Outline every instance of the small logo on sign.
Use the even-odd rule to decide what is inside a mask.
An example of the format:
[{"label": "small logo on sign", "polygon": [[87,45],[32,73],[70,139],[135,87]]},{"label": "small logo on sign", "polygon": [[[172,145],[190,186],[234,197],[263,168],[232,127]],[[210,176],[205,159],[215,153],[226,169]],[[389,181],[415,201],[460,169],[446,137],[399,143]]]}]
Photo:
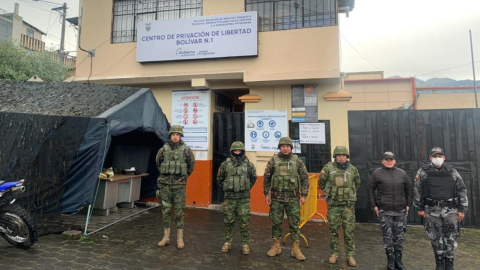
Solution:
[{"label": "small logo on sign", "polygon": [[147,23],[145,24],[146,30],[148,33],[151,29],[151,23]]}]

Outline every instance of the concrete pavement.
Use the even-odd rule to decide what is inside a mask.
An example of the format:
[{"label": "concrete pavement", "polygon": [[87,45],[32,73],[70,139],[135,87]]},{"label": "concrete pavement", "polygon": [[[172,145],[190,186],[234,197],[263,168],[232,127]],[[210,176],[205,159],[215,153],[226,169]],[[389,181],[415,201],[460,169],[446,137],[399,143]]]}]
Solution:
[{"label": "concrete pavement", "polygon": [[[296,261],[291,255],[291,241],[282,247],[282,254],[272,258],[265,255],[271,244],[271,223],[268,217],[251,215],[251,255],[242,255],[238,227],[236,226],[232,249],[227,255],[220,251],[223,241],[223,214],[217,211],[198,209],[187,209],[185,213],[185,250],[176,250],[176,229],[172,228],[171,245],[161,248],[155,246],[163,234],[161,226],[161,208],[155,208],[128,219],[79,241],[63,240],[60,234],[43,236],[29,251],[11,247],[6,241],[0,239],[0,269],[49,269],[53,270],[78,269],[230,269],[385,269],[386,260],[378,224],[357,224],[355,232],[358,268],[348,268],[345,263],[345,255],[343,251],[336,266],[327,263],[329,253],[328,226],[323,223],[309,222],[302,228],[302,233],[309,239],[310,249],[301,244],[302,251],[307,258],[304,262]],[[422,226],[409,226],[406,235],[404,257],[404,263],[408,269],[434,269],[434,256]],[[463,229],[455,259],[456,269],[477,269],[480,262],[480,229]],[[288,223],[284,220],[284,234],[288,229]],[[79,222],[85,219],[77,216]],[[93,224],[98,223],[93,216]]]}]

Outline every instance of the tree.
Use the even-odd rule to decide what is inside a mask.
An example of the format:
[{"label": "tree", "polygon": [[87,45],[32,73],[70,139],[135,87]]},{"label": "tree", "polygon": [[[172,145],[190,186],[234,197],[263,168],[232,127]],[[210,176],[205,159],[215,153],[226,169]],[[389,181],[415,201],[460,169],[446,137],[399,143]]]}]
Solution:
[{"label": "tree", "polygon": [[53,51],[34,52],[28,51],[15,44],[10,40],[5,41],[0,41],[0,80],[26,81],[33,76],[38,75],[43,81],[63,81],[69,76],[70,72],[69,67],[63,64],[58,61],[57,52]]}]

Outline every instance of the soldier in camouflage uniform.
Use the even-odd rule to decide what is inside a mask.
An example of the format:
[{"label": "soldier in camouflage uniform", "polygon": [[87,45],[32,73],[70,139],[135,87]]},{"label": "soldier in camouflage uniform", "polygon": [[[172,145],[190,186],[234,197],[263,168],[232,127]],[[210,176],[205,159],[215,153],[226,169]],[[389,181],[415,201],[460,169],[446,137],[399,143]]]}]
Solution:
[{"label": "soldier in camouflage uniform", "polygon": [[353,234],[355,227],[355,210],[356,194],[361,182],[358,170],[348,161],[349,153],[345,146],[337,146],[333,154],[334,162],[329,162],[320,172],[319,186],[324,192],[326,196],[327,206],[327,217],[329,226],[330,238],[330,245],[331,255],[328,261],[332,264],[336,264],[339,254],[338,246],[339,242],[339,233],[340,227],[343,227],[344,233],[344,243],[346,251],[347,263],[354,268],[357,264],[354,257],[355,253],[355,247]]},{"label": "soldier in camouflage uniform", "polygon": [[267,164],[264,175],[264,191],[266,204],[270,206],[270,211],[269,215],[273,223],[272,228],[273,245],[266,255],[273,257],[281,253],[280,240],[282,236],[282,222],[284,217],[284,213],[286,212],[288,220],[291,237],[293,241],[293,246],[291,255],[298,260],[305,260],[305,257],[300,250],[299,246],[300,230],[299,232],[300,212],[300,205],[304,205],[309,188],[308,176],[306,168],[302,160],[292,153],[293,146],[292,141],[289,137],[282,137],[279,141],[278,147],[281,151],[273,157]]},{"label": "soldier in camouflage uniform", "polygon": [[464,218],[468,208],[467,191],[465,184],[458,172],[450,165],[444,163],[445,159],[445,155],[443,149],[439,147],[432,147],[429,157],[432,163],[423,165],[417,172],[414,183],[414,204],[418,211],[418,215],[425,218],[425,226],[427,235],[431,240],[431,244],[434,252],[437,270],[450,270],[454,269],[454,250],[457,246],[456,239],[459,235],[459,224]]},{"label": "soldier in camouflage uniform", "polygon": [[170,230],[172,206],[175,210],[175,219],[177,230],[177,249],[184,249],[183,233],[184,219],[184,209],[186,202],[186,184],[188,176],[193,172],[195,160],[192,150],[180,139],[183,135],[183,131],[181,127],[177,125],[172,125],[169,131],[169,140],[158,152],[156,158],[156,163],[160,174],[157,181],[158,185],[157,196],[162,204],[162,215],[164,231],[164,236],[157,246],[167,246],[170,242]]},{"label": "soldier in camouflage uniform", "polygon": [[254,166],[245,155],[245,148],[243,142],[237,141],[232,144],[230,149],[231,157],[222,163],[218,171],[217,178],[217,183],[224,191],[224,200],[223,205],[225,232],[225,242],[221,250],[223,252],[228,252],[231,248],[233,228],[235,223],[235,219],[238,218],[241,236],[242,249],[242,253],[246,255],[250,254],[249,242],[250,240],[249,232],[250,212],[250,190],[256,182],[256,170]]}]

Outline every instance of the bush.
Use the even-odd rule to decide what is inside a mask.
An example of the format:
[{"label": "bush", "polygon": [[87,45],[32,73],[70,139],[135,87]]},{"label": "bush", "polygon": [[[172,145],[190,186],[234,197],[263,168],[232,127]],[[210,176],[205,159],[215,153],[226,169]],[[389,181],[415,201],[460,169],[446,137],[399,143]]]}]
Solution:
[{"label": "bush", "polygon": [[36,74],[44,81],[63,81],[69,76],[70,72],[69,68],[56,60],[58,52],[53,51],[35,52],[28,51],[15,44],[10,40],[5,41],[0,41],[0,80],[26,81]]}]

